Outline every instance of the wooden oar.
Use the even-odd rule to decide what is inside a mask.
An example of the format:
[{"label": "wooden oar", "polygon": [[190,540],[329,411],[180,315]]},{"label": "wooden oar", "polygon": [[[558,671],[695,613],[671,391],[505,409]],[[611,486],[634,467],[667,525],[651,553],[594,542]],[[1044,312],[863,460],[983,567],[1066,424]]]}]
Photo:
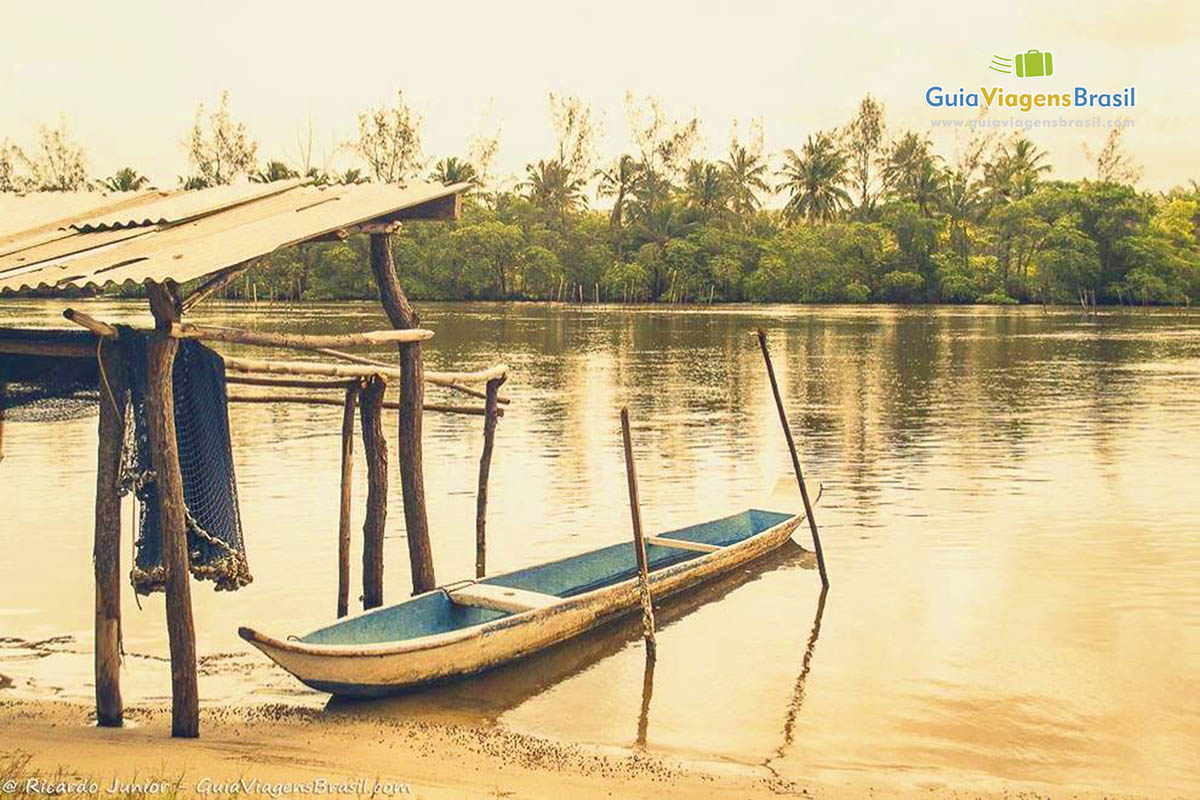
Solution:
[{"label": "wooden oar", "polygon": [[637,480],[633,456],[628,408],[623,407],[621,411],[622,432],[629,492],[635,551],[639,574],[639,585],[643,614],[643,624],[648,658],[652,660],[656,657],[656,647],[652,599],[649,586],[648,565],[642,526]]},{"label": "wooden oar", "polygon": [[767,370],[779,416],[789,450],[795,475],[798,483],[815,549],[818,567],[823,586],[827,588],[829,584],[823,552],[813,511],[809,498],[796,448],[787,418],[786,413],[767,346],[765,330],[759,328],[756,333]]}]

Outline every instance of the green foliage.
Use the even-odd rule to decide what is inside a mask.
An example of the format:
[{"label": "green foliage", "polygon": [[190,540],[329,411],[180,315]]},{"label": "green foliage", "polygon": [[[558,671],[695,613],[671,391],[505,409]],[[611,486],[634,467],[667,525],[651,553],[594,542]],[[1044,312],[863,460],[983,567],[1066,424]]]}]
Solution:
[{"label": "green foliage", "polygon": [[[404,181],[422,173],[435,182],[470,184],[461,221],[409,223],[393,239],[394,257],[409,294],[420,299],[500,299],[695,302],[930,302],[1006,304],[1016,302],[1186,303],[1200,296],[1200,186],[1154,195],[1134,188],[1138,172],[1113,134],[1097,159],[1098,180],[1054,181],[1048,155],[1023,134],[969,139],[951,164],[934,152],[929,138],[913,131],[889,131],[883,104],[867,96],[845,127],[813,134],[782,154],[778,186],[770,186],[772,157],[762,152],[761,126],[746,145],[735,136],[720,161],[697,157],[698,119],[672,120],[654,100],[626,97],[633,150],[594,170],[597,129],[591,110],[576,97],[549,97],[556,144],[550,155],[530,162],[514,191],[502,191],[488,176],[496,139],[470,146],[471,158],[440,157],[429,170],[421,151],[420,118],[398,94],[393,104],[361,113],[356,139],[348,144],[360,163],[339,174],[302,167],[313,184]],[[362,237],[292,248],[272,254],[226,291],[228,295],[291,299],[366,298],[374,295]],[[227,94],[211,115],[199,107],[187,146],[194,174],[183,182],[192,188],[226,183],[254,169],[256,145],[230,115]],[[0,191],[79,187],[84,152],[60,129],[43,129],[40,150],[31,156],[6,140],[0,146]],[[146,179],[129,167],[96,183],[116,192],[142,188]],[[296,168],[271,160],[249,177],[264,183],[298,177]],[[588,209],[591,190],[611,206]],[[766,201],[778,190],[783,207],[773,210]]]},{"label": "green foliage", "polygon": [[1019,301],[1003,293],[998,289],[981,296],[977,300],[978,303],[986,305],[1017,305]]},{"label": "green foliage", "polygon": [[920,274],[901,270],[895,270],[884,275],[880,283],[879,293],[882,299],[894,302],[911,302],[916,299],[924,286],[925,280]]}]

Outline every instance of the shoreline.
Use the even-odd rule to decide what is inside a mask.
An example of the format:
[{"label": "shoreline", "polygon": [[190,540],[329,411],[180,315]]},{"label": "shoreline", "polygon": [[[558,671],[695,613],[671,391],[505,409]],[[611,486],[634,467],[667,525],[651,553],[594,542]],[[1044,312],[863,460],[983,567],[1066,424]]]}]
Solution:
[{"label": "shoreline", "polygon": [[[694,761],[672,754],[562,742],[513,731],[497,723],[478,725],[424,718],[366,718],[280,703],[203,707],[200,739],[170,739],[170,707],[156,704],[129,705],[125,713],[132,724],[120,729],[95,727],[91,708],[78,703],[49,700],[3,699],[0,704],[0,797],[33,797],[58,784],[68,789],[58,796],[166,797],[305,796],[336,793],[345,796],[402,796],[434,800],[472,798],[571,798],[652,797],[658,800],[693,798],[928,798],[996,800],[1003,798],[1095,800],[1139,800],[1143,796],[1017,783],[980,787],[965,776],[953,783],[896,784],[893,776],[877,772],[852,782],[795,781],[775,775],[769,766],[716,760]],[[41,781],[42,792],[22,792],[31,777]]]}]

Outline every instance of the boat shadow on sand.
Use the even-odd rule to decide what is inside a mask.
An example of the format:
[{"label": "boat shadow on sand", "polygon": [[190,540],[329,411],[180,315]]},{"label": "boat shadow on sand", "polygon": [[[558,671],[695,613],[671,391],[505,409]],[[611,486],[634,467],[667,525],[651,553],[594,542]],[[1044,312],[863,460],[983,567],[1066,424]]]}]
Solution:
[{"label": "boat shadow on sand", "polygon": [[[323,712],[332,717],[346,717],[367,721],[422,718],[494,723],[501,715],[617,653],[642,636],[641,614],[626,614],[574,638],[488,672],[419,691],[372,700],[332,697]],[[708,604],[722,600],[734,590],[778,569],[815,570],[815,554],[788,540],[782,547],[730,573],[655,602],[656,627],[661,630]],[[653,662],[648,660],[644,676],[642,705],[637,727],[636,745],[644,747],[653,681]],[[806,667],[816,640],[810,638]],[[824,609],[824,593],[817,610]]]}]

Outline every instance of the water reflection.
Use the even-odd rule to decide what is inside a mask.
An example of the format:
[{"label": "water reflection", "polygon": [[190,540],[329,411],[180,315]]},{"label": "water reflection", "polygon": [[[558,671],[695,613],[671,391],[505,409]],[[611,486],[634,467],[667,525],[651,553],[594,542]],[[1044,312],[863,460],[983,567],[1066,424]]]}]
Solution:
[{"label": "water reflection", "polygon": [[[1200,793],[1194,750],[1200,738],[1200,696],[1191,689],[1200,664],[1200,510],[1194,480],[1200,469],[1200,315],[1193,311],[1081,316],[1071,310],[788,307],[563,309],[549,306],[428,304],[421,316],[438,334],[425,350],[432,369],[467,368],[507,360],[514,372],[505,389],[514,401],[498,428],[489,502],[489,569],[501,572],[626,539],[628,513],[616,409],[628,404],[637,425],[640,488],[647,531],[677,527],[764,503],[764,491],[792,473],[752,330],[764,327],[810,485],[826,487],[817,515],[837,597],[822,612],[819,657],[810,657],[795,711],[818,579],[803,561],[781,565],[693,610],[660,632],[658,661],[649,688],[635,619],[628,634],[606,633],[511,670],[388,704],[398,713],[441,711],[491,719],[536,734],[623,747],[632,745],[774,768],[781,776],[842,778],[887,770],[919,784],[967,774],[982,781],[1038,780],[1052,785],[1171,795]],[[338,409],[237,405],[230,411],[243,520],[255,583],[237,594],[194,592],[199,651],[221,682],[201,687],[206,703],[275,698],[325,704],[245,648],[234,632],[243,623],[281,634],[305,632],[331,619],[336,593]],[[0,473],[0,636],[29,642],[70,635],[80,660],[49,677],[38,658],[38,686],[87,702],[90,694],[91,508],[95,420],[51,426],[7,423]],[[437,577],[446,582],[473,574],[474,491],[481,438],[478,418],[428,417],[425,425],[426,487]],[[345,331],[387,324],[374,304],[258,308],[217,305],[202,312],[207,322],[273,330]],[[150,598],[140,613],[127,593],[123,630],[128,653],[129,702],[163,694],[169,682],[140,678],[167,651],[160,598]],[[384,597],[396,601],[410,592],[402,513],[388,514]],[[61,325],[61,304],[5,301],[0,317],[9,322]],[[108,320],[146,322],[140,304],[98,303],[89,311]],[[354,545],[359,545],[365,469],[355,468]],[[28,668],[0,651],[0,671],[22,681]],[[792,737],[780,758],[781,730]]]}]

